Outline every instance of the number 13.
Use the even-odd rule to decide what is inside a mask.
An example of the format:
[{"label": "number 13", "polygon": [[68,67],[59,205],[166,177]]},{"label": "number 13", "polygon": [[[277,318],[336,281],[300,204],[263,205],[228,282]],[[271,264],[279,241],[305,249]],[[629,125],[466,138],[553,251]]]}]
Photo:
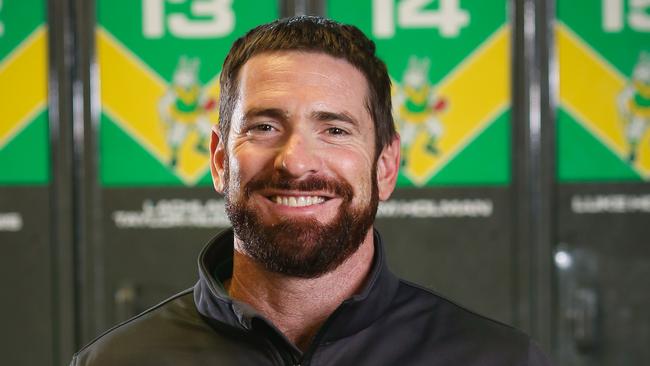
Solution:
[{"label": "number 13", "polygon": [[208,38],[225,36],[233,31],[235,23],[235,16],[231,6],[233,0],[191,0],[191,12],[193,16],[202,17],[209,17],[212,19],[206,20],[196,20],[190,19],[184,14],[179,13],[165,14],[165,3],[182,3],[186,0],[142,0],[143,12],[143,33],[146,38],[159,38],[163,37],[165,25],[167,25],[170,33],[179,38]]}]

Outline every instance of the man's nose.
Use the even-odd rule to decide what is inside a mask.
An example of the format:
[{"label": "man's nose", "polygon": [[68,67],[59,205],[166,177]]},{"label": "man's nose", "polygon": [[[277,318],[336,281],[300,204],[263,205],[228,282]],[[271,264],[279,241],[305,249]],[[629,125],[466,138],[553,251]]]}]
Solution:
[{"label": "man's nose", "polygon": [[295,131],[290,134],[278,155],[275,164],[275,168],[294,178],[298,178],[318,172],[321,167],[322,161],[315,146],[313,141],[304,133],[300,131]]}]

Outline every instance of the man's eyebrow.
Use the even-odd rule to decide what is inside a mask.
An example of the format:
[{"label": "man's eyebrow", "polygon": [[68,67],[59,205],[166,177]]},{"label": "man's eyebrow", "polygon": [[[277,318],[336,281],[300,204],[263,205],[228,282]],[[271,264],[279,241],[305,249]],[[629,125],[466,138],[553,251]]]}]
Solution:
[{"label": "man's eyebrow", "polygon": [[359,122],[356,119],[346,112],[336,113],[338,112],[322,111],[316,111],[311,113],[311,118],[318,121],[333,121],[335,120],[347,122],[357,127],[359,126]]},{"label": "man's eyebrow", "polygon": [[252,108],[247,110],[244,116],[244,121],[249,121],[254,118],[259,117],[267,117],[284,121],[288,119],[288,115],[287,111],[277,108]]}]

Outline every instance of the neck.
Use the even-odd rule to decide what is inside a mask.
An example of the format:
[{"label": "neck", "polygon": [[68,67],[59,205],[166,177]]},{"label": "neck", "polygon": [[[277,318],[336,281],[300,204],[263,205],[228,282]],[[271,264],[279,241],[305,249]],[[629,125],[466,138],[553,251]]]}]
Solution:
[{"label": "neck", "polygon": [[303,351],[307,349],[317,331],[332,312],[344,301],[360,291],[370,270],[374,253],[373,230],[370,229],[358,250],[336,269],[316,278],[297,278],[266,271],[262,265],[239,250],[241,244],[236,237],[233,264],[233,275],[230,282],[226,284],[230,297],[248,303],[269,320],[294,344]]}]

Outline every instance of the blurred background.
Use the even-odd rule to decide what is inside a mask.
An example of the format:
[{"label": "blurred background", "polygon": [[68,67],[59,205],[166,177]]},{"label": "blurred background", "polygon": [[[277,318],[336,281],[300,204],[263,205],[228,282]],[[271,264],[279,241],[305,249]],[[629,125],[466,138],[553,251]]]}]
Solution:
[{"label": "blurred background", "polygon": [[73,352],[105,330],[195,283],[197,253],[214,234],[228,225],[221,198],[212,189],[208,166],[208,128],[218,120],[219,69],[232,42],[255,25],[293,14],[319,14],[359,26],[376,44],[393,80],[394,114],[403,141],[402,166],[396,194],[379,208],[377,225],[385,238],[391,267],[403,277],[427,286],[477,312],[521,328],[533,336],[559,365],[650,365],[650,87],[650,2],[637,0],[354,0],[0,0],[0,285],[2,290],[0,348],[5,365],[67,365]]}]

